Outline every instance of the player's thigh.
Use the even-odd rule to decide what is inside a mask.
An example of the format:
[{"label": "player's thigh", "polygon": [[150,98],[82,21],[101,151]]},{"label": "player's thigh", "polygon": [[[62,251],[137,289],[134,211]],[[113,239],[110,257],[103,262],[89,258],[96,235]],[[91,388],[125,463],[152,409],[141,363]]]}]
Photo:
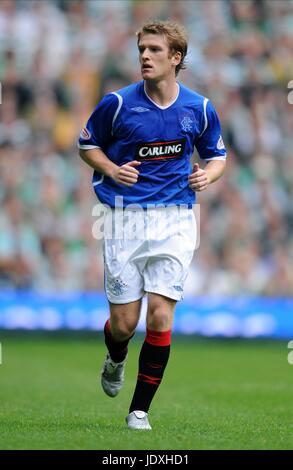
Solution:
[{"label": "player's thigh", "polygon": [[111,331],[114,337],[118,338],[122,340],[127,338],[134,333],[140,317],[141,305],[141,299],[135,301],[127,303],[121,304],[116,304],[109,302]]},{"label": "player's thigh", "polygon": [[188,274],[189,268],[194,252],[196,240],[195,233],[195,221],[193,212],[187,209],[182,214],[180,224],[177,224],[176,214],[172,209],[169,214],[169,225],[163,226],[167,230],[162,232],[165,236],[150,241],[150,247],[149,249],[150,255],[143,272],[144,284],[144,290],[149,293],[158,294],[174,300],[182,300],[185,280]]},{"label": "player's thigh", "polygon": [[171,329],[172,327],[175,309],[177,301],[160,294],[152,293],[148,293],[148,302],[146,322],[149,329],[157,331],[166,331]]},{"label": "player's thigh", "polygon": [[183,297],[184,283],[188,273],[189,263],[185,262],[181,256],[180,258],[180,253],[175,253],[175,246],[170,248],[170,243],[165,244],[165,253],[163,250],[159,253],[151,257],[147,263],[143,273],[144,281],[144,290],[148,293],[157,294],[176,301],[182,300]]}]

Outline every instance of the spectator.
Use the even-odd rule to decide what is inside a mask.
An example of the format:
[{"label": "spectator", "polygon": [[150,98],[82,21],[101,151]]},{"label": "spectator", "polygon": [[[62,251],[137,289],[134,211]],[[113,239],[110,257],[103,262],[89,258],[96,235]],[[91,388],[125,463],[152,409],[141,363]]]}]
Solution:
[{"label": "spectator", "polygon": [[186,294],[228,294],[292,295],[293,275],[293,159],[292,108],[287,101],[288,83],[293,77],[292,48],[293,1],[245,0],[197,0],[195,9],[194,2],[178,0],[135,1],[131,0],[100,1],[46,0],[42,1],[2,0],[0,4],[0,79],[2,86],[2,103],[0,107],[0,198],[2,210],[0,216],[0,288],[15,289],[94,290],[103,288],[101,242],[91,236],[91,212],[96,200],[88,191],[92,175],[78,162],[75,142],[89,112],[102,95],[138,79],[136,63],[136,47],[132,34],[148,16],[163,19],[170,17],[185,24],[190,34],[190,47],[187,70],[180,76],[183,82],[211,98],[220,114],[225,142],[229,144],[229,162],[224,180],[216,184],[208,194],[199,197],[201,204],[201,246],[195,257],[186,287]]}]

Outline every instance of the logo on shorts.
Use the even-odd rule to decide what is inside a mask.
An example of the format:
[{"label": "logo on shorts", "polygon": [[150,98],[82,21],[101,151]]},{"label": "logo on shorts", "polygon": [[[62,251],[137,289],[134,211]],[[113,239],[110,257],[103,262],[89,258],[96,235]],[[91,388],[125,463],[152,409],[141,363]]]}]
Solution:
[{"label": "logo on shorts", "polygon": [[181,285],[173,285],[173,287],[176,291],[181,292],[183,292],[183,289]]},{"label": "logo on shorts", "polygon": [[122,295],[126,290],[127,286],[127,284],[121,280],[117,279],[113,279],[110,283],[110,289],[113,295],[118,296]]},{"label": "logo on shorts", "polygon": [[177,158],[183,156],[186,142],[185,138],[179,140],[165,141],[155,142],[151,142],[141,143],[137,145],[136,150],[136,158],[140,160],[161,160]]},{"label": "logo on shorts", "polygon": [[83,128],[80,134],[80,138],[85,140],[89,140],[91,138],[91,134],[88,130],[87,128]]}]

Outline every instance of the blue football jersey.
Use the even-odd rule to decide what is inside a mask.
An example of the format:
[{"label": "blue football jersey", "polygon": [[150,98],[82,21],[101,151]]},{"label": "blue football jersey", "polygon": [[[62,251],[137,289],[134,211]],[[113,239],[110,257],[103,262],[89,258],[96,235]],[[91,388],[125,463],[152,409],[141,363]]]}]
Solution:
[{"label": "blue football jersey", "polygon": [[93,186],[99,200],[111,207],[115,207],[115,196],[122,196],[123,206],[138,204],[144,208],[153,205],[176,205],[187,204],[191,206],[195,201],[195,192],[189,188],[188,177],[192,169],[190,162],[195,146],[202,160],[225,160],[226,150],[222,139],[219,118],[211,102],[206,98],[178,83],[178,95],[174,102],[165,107],[159,106],[147,95],[143,80],[117,91],[107,94],[96,107],[80,135],[78,146],[83,150],[101,148],[110,160],[120,166],[133,160],[140,161],[138,181],[131,187],[118,184],[111,178],[94,171]]}]

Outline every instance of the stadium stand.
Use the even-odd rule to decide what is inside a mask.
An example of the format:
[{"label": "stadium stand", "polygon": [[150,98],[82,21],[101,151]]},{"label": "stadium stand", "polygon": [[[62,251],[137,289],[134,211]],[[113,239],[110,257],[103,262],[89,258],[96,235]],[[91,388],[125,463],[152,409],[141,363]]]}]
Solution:
[{"label": "stadium stand", "polygon": [[270,0],[241,2],[225,0],[208,1],[182,1],[71,1],[25,1],[2,0],[0,4],[0,79],[2,86],[2,103],[0,107],[0,199],[2,208],[0,216],[0,289],[14,291],[32,289],[38,291],[94,291],[103,289],[103,273],[101,243],[92,237],[94,194],[90,189],[91,172],[78,158],[76,141],[90,111],[103,94],[140,79],[134,32],[146,18],[173,19],[183,22],[190,34],[190,47],[187,70],[181,73],[180,80],[211,99],[220,114],[224,138],[229,150],[229,161],[226,176],[198,198],[201,208],[201,243],[194,259],[186,287],[186,295],[233,295],[239,293],[269,296],[291,296],[293,283],[293,113],[288,98],[288,82],[293,79],[293,1]]}]

